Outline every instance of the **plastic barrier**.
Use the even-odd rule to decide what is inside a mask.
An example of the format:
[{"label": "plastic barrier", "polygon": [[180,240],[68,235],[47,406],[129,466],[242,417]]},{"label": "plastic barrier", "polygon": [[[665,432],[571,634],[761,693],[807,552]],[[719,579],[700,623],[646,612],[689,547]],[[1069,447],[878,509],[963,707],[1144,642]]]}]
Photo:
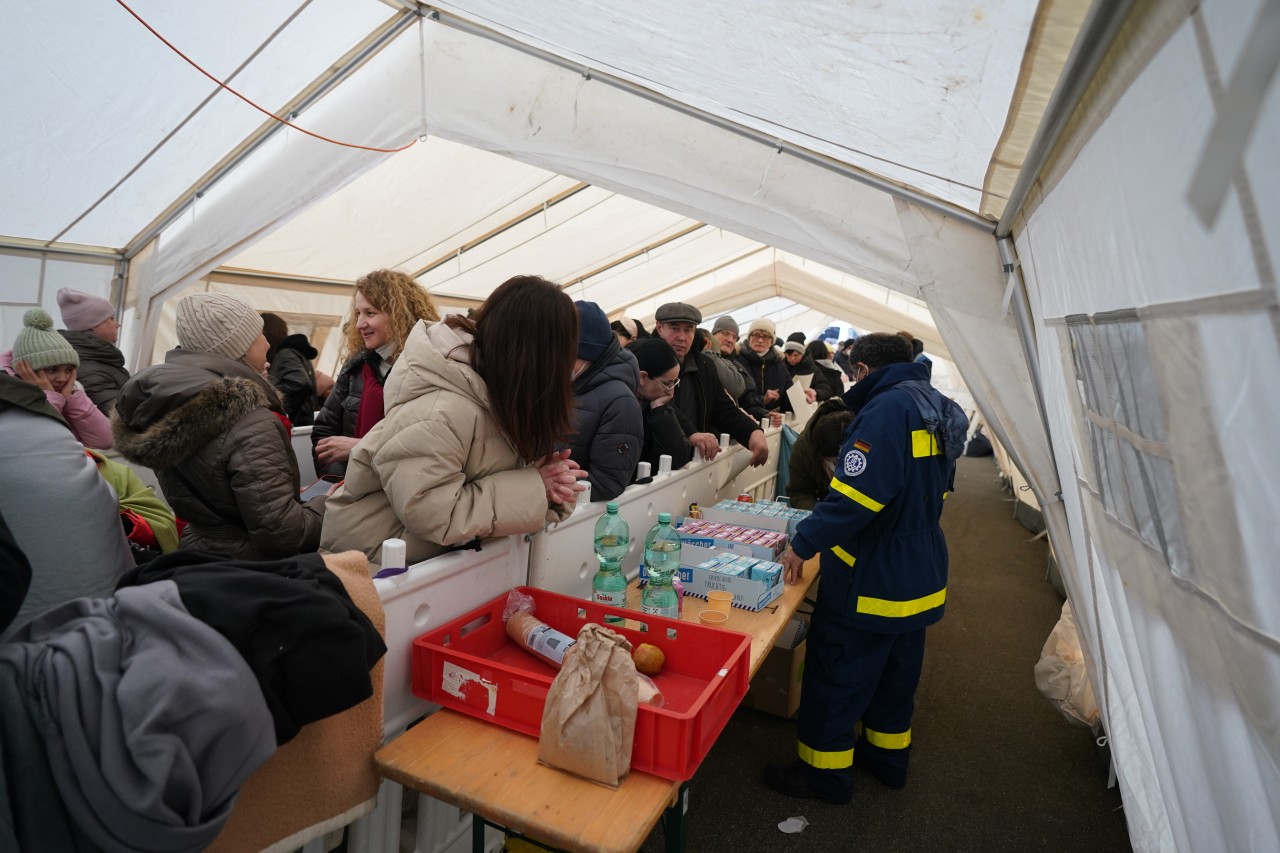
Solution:
[{"label": "plastic barrier", "polygon": [[291,437],[291,445],[296,458],[299,470],[300,486],[304,488],[317,479],[312,452],[312,444],[311,437],[313,426],[293,427]]}]

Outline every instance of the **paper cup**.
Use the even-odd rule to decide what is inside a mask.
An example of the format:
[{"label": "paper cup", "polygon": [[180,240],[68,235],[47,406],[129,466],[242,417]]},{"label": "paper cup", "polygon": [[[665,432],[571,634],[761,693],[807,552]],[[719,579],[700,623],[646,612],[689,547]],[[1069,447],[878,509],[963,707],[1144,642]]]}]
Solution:
[{"label": "paper cup", "polygon": [[730,612],[733,599],[733,594],[727,591],[718,590],[708,592],[708,610],[727,614]]},{"label": "paper cup", "polygon": [[723,626],[729,618],[729,614],[720,611],[710,610],[704,610],[699,613],[699,621],[703,624],[713,626]]},{"label": "paper cup", "polygon": [[651,463],[642,461],[637,464],[637,479],[643,479],[651,476]]}]

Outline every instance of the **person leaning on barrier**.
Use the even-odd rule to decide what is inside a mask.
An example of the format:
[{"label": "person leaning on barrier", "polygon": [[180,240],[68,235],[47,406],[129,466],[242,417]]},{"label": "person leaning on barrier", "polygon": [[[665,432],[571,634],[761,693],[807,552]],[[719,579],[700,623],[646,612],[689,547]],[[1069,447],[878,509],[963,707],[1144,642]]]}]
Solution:
[{"label": "person leaning on barrier", "polygon": [[633,342],[627,349],[635,358],[639,367],[640,377],[636,395],[639,401],[644,420],[644,435],[640,461],[649,463],[652,471],[658,471],[661,455],[670,455],[672,470],[684,467],[693,459],[694,450],[671,403],[680,382],[680,362],[671,346],[658,336]]},{"label": "person leaning on barrier", "polygon": [[573,435],[568,444],[572,459],[587,472],[591,502],[612,500],[622,493],[633,478],[643,442],[643,419],[636,396],[640,375],[634,356],[621,348],[602,309],[594,302],[578,301],[579,333],[573,383],[574,402]]},{"label": "person leaning on barrier", "polygon": [[905,786],[911,739],[911,719],[923,660],[926,627],[942,618],[946,597],[948,564],[946,544],[939,521],[955,467],[938,438],[948,432],[929,433],[922,409],[908,383],[921,390],[940,419],[949,402],[927,384],[927,367],[912,362],[911,343],[891,333],[861,336],[851,351],[856,383],[844,400],[857,413],[840,448],[829,493],[801,523],[781,559],[788,584],[802,577],[805,560],[821,553],[821,577],[808,638],[797,731],[798,758],[791,764],[767,768],[765,783],[787,796],[845,803],[851,800],[855,760],[888,787]]},{"label": "person leaning on barrier", "polygon": [[655,314],[657,335],[668,343],[681,361],[680,383],[675,390],[674,404],[690,441],[705,459],[714,459],[720,451],[718,435],[725,432],[751,451],[751,466],[761,466],[768,460],[768,448],[762,431],[757,423],[737,406],[720,381],[719,374],[709,355],[693,349],[696,327],[703,320],[699,310],[685,303],[674,302],[661,305]]},{"label": "person leaning on barrier", "polygon": [[791,505],[796,508],[811,510],[827,495],[837,456],[847,428],[853,419],[853,414],[841,398],[835,397],[819,405],[793,446],[789,462],[787,490]]},{"label": "person leaning on barrier", "polygon": [[572,380],[578,336],[578,319],[573,302],[557,284],[535,276],[514,276],[494,290],[471,319],[453,314],[436,323],[418,322],[406,338],[403,351],[386,384],[386,415],[353,450],[344,481],[327,506],[321,546],[326,551],[362,550],[374,563],[381,563],[381,543],[390,537],[406,540],[408,561],[416,563],[478,539],[536,532],[571,515],[585,472],[557,446],[572,434]]},{"label": "person leaning on barrier", "polygon": [[165,354],[164,362],[141,370],[122,389],[112,423],[116,448],[127,461],[152,468],[174,513],[188,522],[178,547],[240,559],[273,559],[316,550],[326,498],[322,495],[302,504],[299,499],[299,470],[278,393],[266,377],[268,343],[262,333],[263,319],[252,307],[237,298],[217,293],[198,293],[180,299],[175,313],[178,347]]}]

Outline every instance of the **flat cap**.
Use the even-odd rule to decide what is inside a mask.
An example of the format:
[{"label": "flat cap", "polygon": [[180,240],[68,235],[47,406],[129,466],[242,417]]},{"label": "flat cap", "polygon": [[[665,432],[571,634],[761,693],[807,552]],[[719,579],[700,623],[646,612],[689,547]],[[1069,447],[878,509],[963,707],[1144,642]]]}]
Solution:
[{"label": "flat cap", "polygon": [[702,324],[702,315],[698,309],[688,304],[679,302],[672,302],[661,305],[655,313],[655,321],[660,322],[688,322],[697,325]]}]

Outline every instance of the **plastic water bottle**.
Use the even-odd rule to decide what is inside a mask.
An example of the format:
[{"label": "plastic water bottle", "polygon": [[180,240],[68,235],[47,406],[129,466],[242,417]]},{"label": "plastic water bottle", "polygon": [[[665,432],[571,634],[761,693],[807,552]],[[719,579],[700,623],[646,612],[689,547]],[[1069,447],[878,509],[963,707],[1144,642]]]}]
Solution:
[{"label": "plastic water bottle", "polygon": [[[629,549],[629,527],[625,519],[620,515],[617,502],[608,502],[605,514],[597,521],[594,531],[594,549],[600,567],[592,580],[592,598],[597,603],[620,608],[625,607],[626,601],[627,580],[622,571],[622,563]],[[618,624],[624,621],[621,616],[605,616],[605,624]]]},{"label": "plastic water bottle", "polygon": [[644,560],[649,579],[641,598],[641,610],[646,614],[677,618],[679,614],[679,599],[673,585],[673,577],[678,573],[681,555],[681,542],[679,534],[671,525],[671,514],[663,512],[658,514],[658,523],[646,535],[644,550]]}]

